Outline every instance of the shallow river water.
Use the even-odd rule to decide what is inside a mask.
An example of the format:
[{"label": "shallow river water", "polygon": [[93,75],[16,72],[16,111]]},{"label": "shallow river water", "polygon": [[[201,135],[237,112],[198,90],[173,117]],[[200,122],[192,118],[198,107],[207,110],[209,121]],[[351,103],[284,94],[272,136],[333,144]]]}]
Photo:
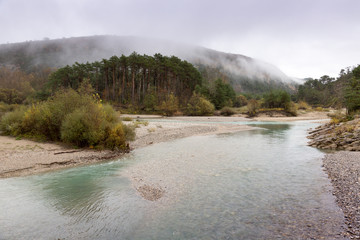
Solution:
[{"label": "shallow river water", "polygon": [[[316,149],[306,146],[306,130],[317,125],[309,122],[281,123],[265,123],[257,122],[255,130],[226,134],[190,137],[169,142],[151,145],[134,151],[123,159],[116,161],[31,176],[6,179],[0,179],[0,239],[342,239],[341,234],[344,230],[343,217],[331,194],[331,185],[321,166],[323,153]],[[144,163],[156,166],[163,160],[169,166],[163,179],[165,188],[164,201],[149,201],[142,198],[133,187],[126,171]],[[170,167],[172,161],[179,164]]]}]

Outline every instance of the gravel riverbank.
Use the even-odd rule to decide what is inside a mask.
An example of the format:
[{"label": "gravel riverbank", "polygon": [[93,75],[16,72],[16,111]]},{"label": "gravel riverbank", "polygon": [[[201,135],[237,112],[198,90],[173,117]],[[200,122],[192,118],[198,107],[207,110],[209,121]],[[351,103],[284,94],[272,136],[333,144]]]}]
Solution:
[{"label": "gravel riverbank", "polygon": [[[120,158],[124,153],[106,150],[102,151],[97,151],[89,149],[73,149],[54,143],[42,143],[24,139],[18,140],[12,137],[0,136],[0,178],[22,176],[64,168],[88,164]],[[221,120],[215,117],[214,120],[206,118],[207,123],[196,122],[200,118],[194,118],[188,117],[187,120],[165,121],[156,119],[149,121],[148,126],[142,125],[136,129],[136,140],[130,143],[131,150],[148,145],[196,135],[224,133],[251,129],[251,127],[242,125],[224,124],[218,122],[227,120],[231,122],[236,121],[244,121],[244,118],[225,118]]]},{"label": "gravel riverbank", "polygon": [[66,168],[81,165],[89,164],[116,158],[117,158],[125,154],[124,153],[106,150],[104,151],[98,151],[86,149],[71,149],[55,143],[43,143],[22,139],[17,141],[14,137],[0,136],[0,178],[12,177],[30,175],[36,173],[44,172],[62,168]]},{"label": "gravel riverbank", "polygon": [[360,152],[354,152],[342,151],[331,154],[327,154],[323,159],[324,167],[333,185],[333,193],[336,197],[337,203],[344,213],[346,223],[348,227],[348,231],[347,233],[351,239],[360,239]]}]

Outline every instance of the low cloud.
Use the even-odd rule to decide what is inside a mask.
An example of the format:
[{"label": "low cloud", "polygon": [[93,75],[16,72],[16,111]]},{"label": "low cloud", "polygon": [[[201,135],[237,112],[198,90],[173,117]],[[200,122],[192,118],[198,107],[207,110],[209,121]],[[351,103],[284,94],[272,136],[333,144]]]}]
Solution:
[{"label": "low cloud", "polygon": [[81,0],[77,1],[63,0],[0,0],[0,28],[2,32],[0,39],[0,43],[17,42],[43,39],[44,37],[55,38],[109,34],[125,36],[140,36],[165,39],[199,45],[221,51],[247,55],[279,66],[287,75],[299,77],[318,77],[324,74],[334,75],[346,66],[358,64],[358,57],[355,53],[360,52],[360,31],[358,10],[360,6],[360,0],[320,0],[316,1],[306,0],[300,1],[278,0],[271,1],[265,0],[226,0],[222,1],[208,0],[191,1],[187,0],[170,1],[162,0],[123,0],[119,1],[111,0]]}]

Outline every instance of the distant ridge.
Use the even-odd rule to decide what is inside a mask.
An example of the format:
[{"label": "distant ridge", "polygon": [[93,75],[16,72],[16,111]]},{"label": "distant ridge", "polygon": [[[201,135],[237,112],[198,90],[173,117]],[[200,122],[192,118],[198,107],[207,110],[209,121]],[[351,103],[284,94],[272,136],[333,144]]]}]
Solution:
[{"label": "distant ridge", "polygon": [[83,63],[97,61],[108,58],[114,55],[128,55],[134,52],[142,54],[152,55],[158,53],[169,56],[173,55],[186,60],[195,65],[202,74],[205,81],[211,84],[215,79],[220,78],[232,84],[236,91],[241,92],[260,93],[277,88],[281,88],[291,92],[295,89],[296,83],[275,66],[243,55],[220,52],[202,47],[170,41],[130,36],[118,36],[100,35],[102,36],[79,37],[50,40],[30,41],[20,43],[0,44],[0,65],[19,67],[27,71],[32,71],[33,67],[45,66],[58,68],[67,65],[71,65],[76,62]]}]

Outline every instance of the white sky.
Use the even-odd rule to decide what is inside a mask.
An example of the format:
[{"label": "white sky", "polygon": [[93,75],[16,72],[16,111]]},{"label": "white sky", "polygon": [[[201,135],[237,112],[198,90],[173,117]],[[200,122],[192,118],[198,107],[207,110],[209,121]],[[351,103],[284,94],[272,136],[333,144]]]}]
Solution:
[{"label": "white sky", "polygon": [[108,34],[113,35],[126,35],[141,36],[172,40],[199,45],[221,51],[242,54],[274,64],[289,76],[302,78],[309,77],[317,78],[325,74],[336,77],[342,68],[360,64],[360,0],[199,0],[41,0],[0,0],[0,43],[7,43],[31,40],[39,40],[45,37],[54,38]]}]

